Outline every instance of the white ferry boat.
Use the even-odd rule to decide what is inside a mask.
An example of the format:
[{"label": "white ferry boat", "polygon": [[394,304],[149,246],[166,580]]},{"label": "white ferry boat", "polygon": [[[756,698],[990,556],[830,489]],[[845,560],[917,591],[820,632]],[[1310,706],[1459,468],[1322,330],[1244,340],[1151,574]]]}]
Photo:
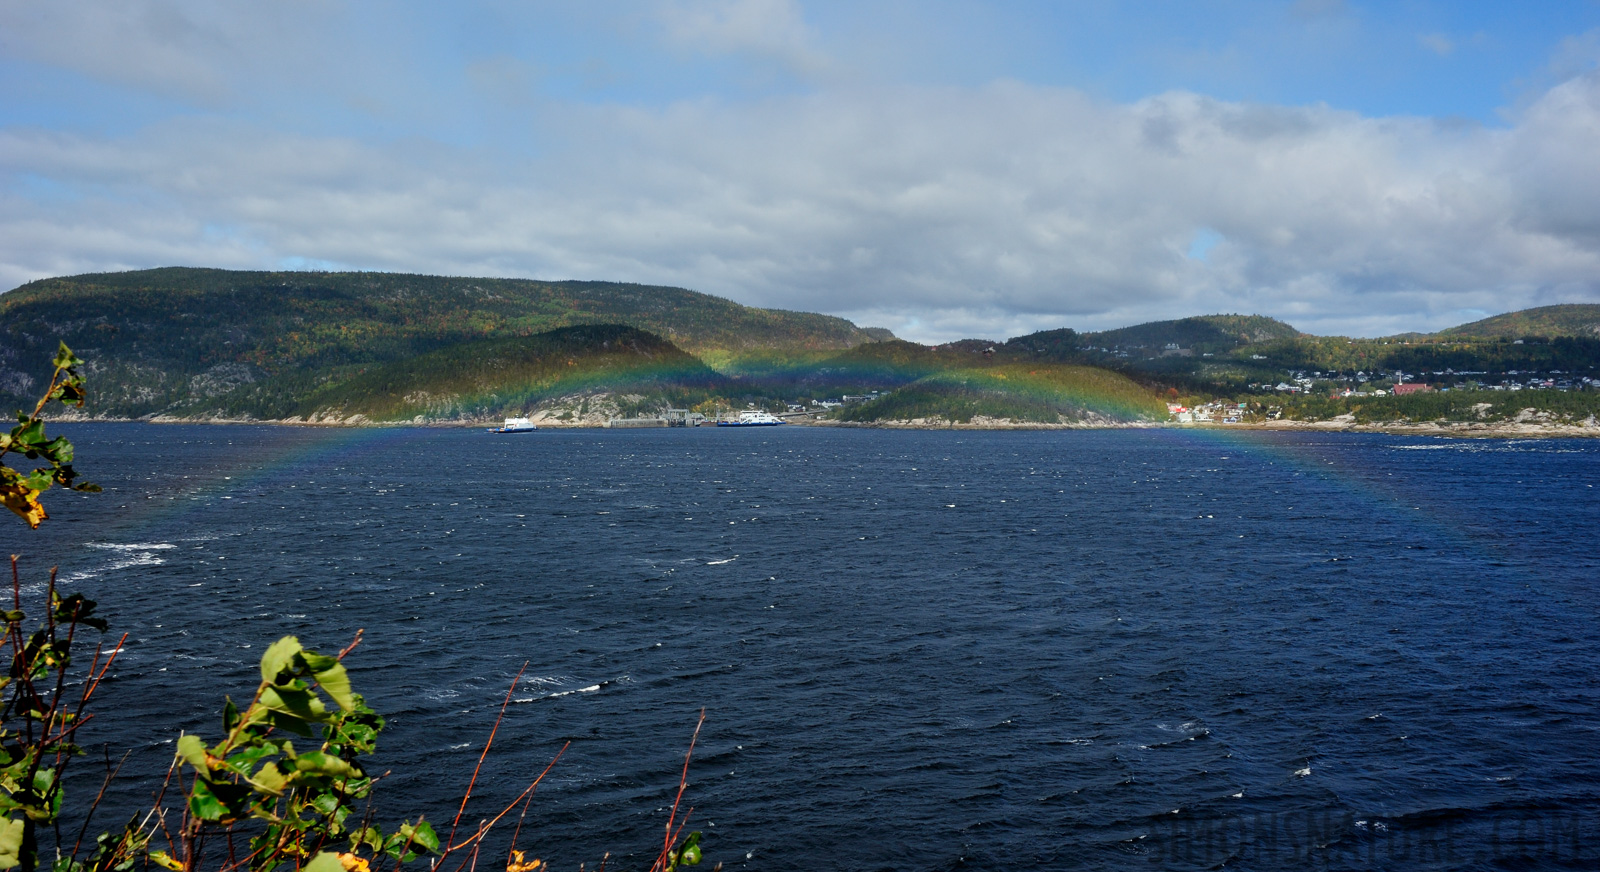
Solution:
[{"label": "white ferry boat", "polygon": [[758,411],[744,411],[739,414],[739,419],[732,421],[717,421],[716,426],[725,427],[777,426],[786,423],[769,412],[757,410]]},{"label": "white ferry boat", "polygon": [[496,428],[487,428],[487,432],[500,434],[532,432],[538,430],[537,426],[532,423],[530,419],[523,417],[519,418],[506,418],[503,426]]}]

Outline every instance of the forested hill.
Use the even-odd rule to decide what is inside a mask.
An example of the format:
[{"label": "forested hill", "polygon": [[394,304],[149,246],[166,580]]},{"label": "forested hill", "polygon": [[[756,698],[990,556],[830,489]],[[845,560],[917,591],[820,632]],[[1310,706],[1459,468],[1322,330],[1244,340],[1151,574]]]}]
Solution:
[{"label": "forested hill", "polygon": [[1512,339],[1526,337],[1580,337],[1593,338],[1600,337],[1600,304],[1564,304],[1527,309],[1496,316],[1440,331],[1437,335],[1452,337],[1500,337]]},{"label": "forested hill", "polygon": [[[218,353],[244,353],[255,364],[314,361],[332,363],[382,359],[465,340],[528,334],[579,324],[624,324],[661,335],[691,353],[761,348],[838,349],[892,337],[888,330],[860,328],[840,317],[749,307],[718,297],[679,288],[622,283],[443,277],[385,273],[250,272],[192,268],[164,268],[37,280],[0,296],[0,329],[10,333],[44,323],[69,324],[106,347],[154,339]],[[185,337],[159,335],[162,330],[184,327]]]},{"label": "forested hill", "polygon": [[302,400],[374,368],[470,342],[532,335],[563,327],[590,324],[624,325],[654,333],[713,364],[736,365],[741,354],[811,353],[841,350],[893,335],[826,315],[755,308],[680,288],[601,282],[460,278],[378,273],[250,272],[189,268],[165,268],[38,280],[0,296],[0,403],[9,409],[26,400],[58,342],[64,340],[88,361],[103,391],[96,408],[103,414],[138,416],[182,409],[193,415],[211,398],[254,396],[245,407],[218,402],[215,411],[274,418],[296,408]]},{"label": "forested hill", "polygon": [[1210,315],[1147,323],[1124,328],[1084,334],[1086,341],[1099,346],[1125,346],[1140,345],[1160,347],[1169,343],[1188,348],[1202,348],[1209,351],[1227,351],[1239,346],[1292,338],[1300,335],[1299,331],[1287,323],[1260,315]]}]

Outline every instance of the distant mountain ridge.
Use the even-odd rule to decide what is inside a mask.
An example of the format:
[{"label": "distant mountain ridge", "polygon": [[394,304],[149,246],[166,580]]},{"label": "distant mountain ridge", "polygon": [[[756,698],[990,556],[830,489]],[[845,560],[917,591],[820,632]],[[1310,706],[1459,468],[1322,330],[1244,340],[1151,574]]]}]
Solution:
[{"label": "distant mountain ridge", "polygon": [[471,342],[534,335],[565,327],[608,323],[650,332],[712,364],[731,365],[746,353],[820,354],[893,337],[887,330],[860,327],[834,316],[756,308],[680,288],[601,282],[460,278],[378,273],[251,272],[177,267],[37,280],[0,296],[0,401],[13,407],[28,400],[39,366],[63,340],[89,360],[100,414],[133,417],[161,414],[284,418],[302,414],[305,400],[377,368]]},{"label": "distant mountain ridge", "polygon": [[1302,333],[1289,324],[1266,316],[1229,314],[1200,316],[1141,324],[1123,328],[1080,334],[1088,341],[1098,345],[1146,345],[1163,346],[1169,344],[1212,351],[1226,350],[1242,345],[1255,344],[1298,337]]},{"label": "distant mountain ridge", "polygon": [[[476,338],[498,334],[525,334],[581,323],[621,323],[659,334],[695,354],[703,350],[790,346],[830,350],[893,337],[883,328],[860,328],[845,319],[812,313],[748,307],[726,299],[681,288],[610,282],[446,277],[393,273],[262,272],[180,267],[40,279],[0,295],[0,322],[19,316],[22,308],[51,305],[79,310],[92,306],[125,306],[157,316],[180,312],[198,304],[223,307],[234,328],[247,330],[264,320],[277,319],[275,326],[300,327],[305,340],[332,339],[347,345],[391,339],[401,344],[443,337]],[[318,318],[340,318],[331,335],[318,335]],[[104,320],[111,312],[83,313]]]},{"label": "distant mountain ridge", "polygon": [[1495,316],[1439,331],[1436,335],[1443,336],[1501,337],[1508,338],[1531,337],[1600,337],[1600,304],[1564,304],[1527,309]]},{"label": "distant mountain ridge", "polygon": [[728,409],[855,397],[858,404],[838,414],[859,421],[1004,419],[1050,425],[1159,419],[1162,399],[1270,390],[1305,373],[1534,370],[1566,374],[1600,371],[1600,305],[1576,304],[1523,310],[1442,331],[1372,339],[1315,336],[1263,315],[1218,314],[1159,321],[1102,331],[1045,330],[1001,342],[972,339],[928,347],[827,315],[754,308],[680,288],[601,282],[458,278],[381,273],[241,272],[211,269],[167,268],[39,280],[0,296],[0,407],[29,405],[57,343],[64,340],[88,361],[91,414],[106,417],[343,422],[480,421],[535,412],[544,422],[592,424],[667,408]]}]

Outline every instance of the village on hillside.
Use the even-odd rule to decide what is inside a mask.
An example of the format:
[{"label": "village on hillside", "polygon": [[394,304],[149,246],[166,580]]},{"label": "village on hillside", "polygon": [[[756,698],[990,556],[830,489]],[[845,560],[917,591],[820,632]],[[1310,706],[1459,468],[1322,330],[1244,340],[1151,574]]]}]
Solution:
[{"label": "village on hillside", "polygon": [[[1294,370],[1286,371],[1286,378],[1276,383],[1251,383],[1248,387],[1253,395],[1301,395],[1343,399],[1398,397],[1430,392],[1551,390],[1560,392],[1600,391],[1600,378],[1552,370],[1545,373],[1513,370],[1496,374],[1480,371],[1456,371],[1450,369],[1428,373],[1374,372],[1359,371],[1352,373]],[[1191,405],[1168,403],[1169,416],[1177,423],[1207,423],[1238,424],[1253,412],[1268,420],[1282,418],[1282,409],[1276,406],[1233,400],[1215,400]]]}]

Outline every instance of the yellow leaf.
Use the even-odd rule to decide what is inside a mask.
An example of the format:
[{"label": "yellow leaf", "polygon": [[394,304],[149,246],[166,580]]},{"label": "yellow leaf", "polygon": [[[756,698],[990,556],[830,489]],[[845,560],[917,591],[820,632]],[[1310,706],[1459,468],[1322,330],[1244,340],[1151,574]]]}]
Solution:
[{"label": "yellow leaf", "polygon": [[332,852],[323,851],[317,854],[307,863],[302,868],[302,872],[345,872],[343,862],[339,856]]},{"label": "yellow leaf", "polygon": [[173,872],[183,872],[183,866],[180,861],[173,857],[168,852],[162,851],[154,851],[149,853],[149,859],[158,865]]},{"label": "yellow leaf", "polygon": [[369,865],[368,861],[352,853],[342,853],[338,855],[338,859],[345,872],[369,872]]},{"label": "yellow leaf", "polygon": [[512,850],[513,859],[506,868],[506,872],[535,872],[544,866],[542,860],[537,858],[530,861],[525,861],[523,852],[519,850]]},{"label": "yellow leaf", "polygon": [[18,484],[0,485],[0,503],[24,519],[35,530],[42,521],[49,517],[37,499],[40,491]]}]

